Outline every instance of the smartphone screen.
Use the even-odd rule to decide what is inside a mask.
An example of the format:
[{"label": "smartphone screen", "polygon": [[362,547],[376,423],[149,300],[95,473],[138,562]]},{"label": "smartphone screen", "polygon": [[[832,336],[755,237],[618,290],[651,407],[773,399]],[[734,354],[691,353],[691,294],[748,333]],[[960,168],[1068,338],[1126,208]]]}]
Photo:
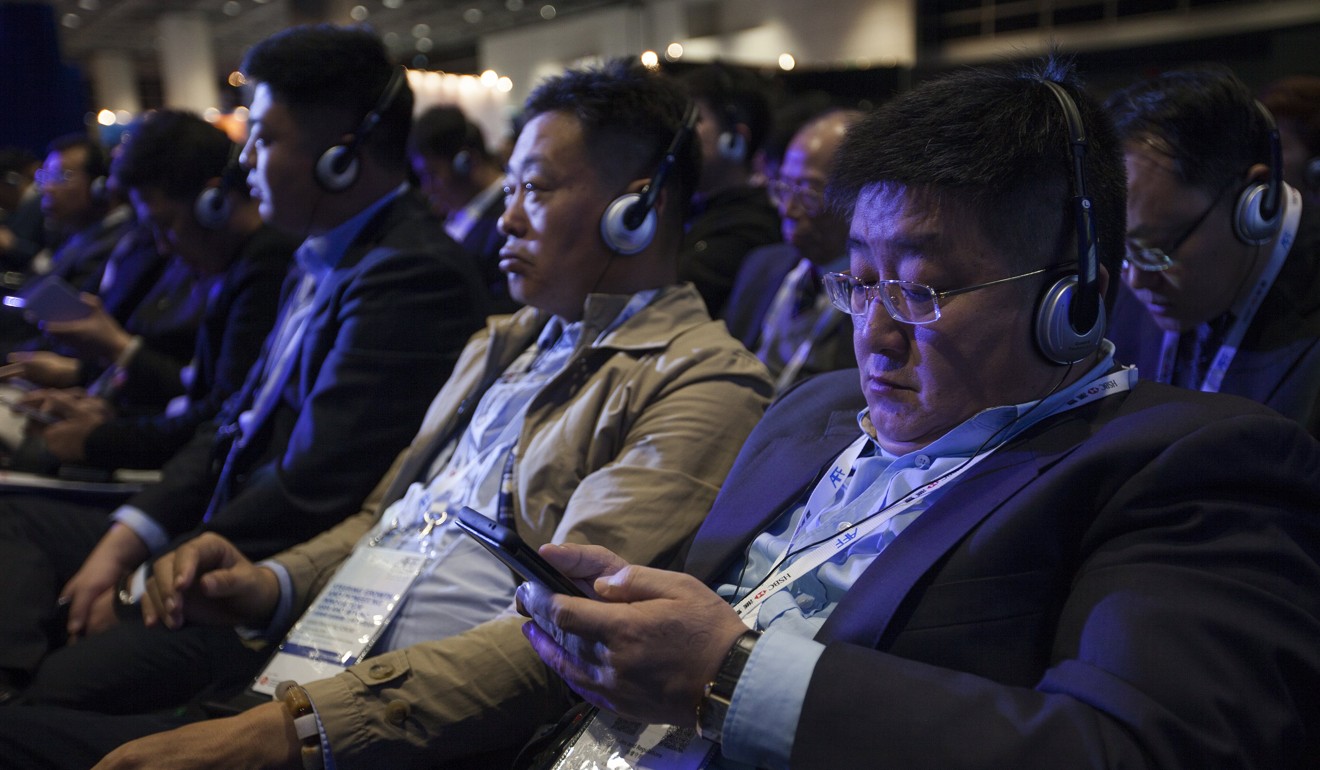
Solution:
[{"label": "smartphone screen", "polygon": [[585,592],[568,578],[547,562],[512,530],[464,505],[455,516],[455,525],[470,535],[513,571],[528,581],[540,584],[557,593],[586,597]]}]

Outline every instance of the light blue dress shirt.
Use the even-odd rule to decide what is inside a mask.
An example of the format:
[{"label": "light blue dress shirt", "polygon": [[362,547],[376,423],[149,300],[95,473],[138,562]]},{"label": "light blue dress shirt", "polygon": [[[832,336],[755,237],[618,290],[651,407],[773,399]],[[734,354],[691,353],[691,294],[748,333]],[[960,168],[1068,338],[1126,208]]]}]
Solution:
[{"label": "light blue dress shirt", "polygon": [[[765,631],[753,651],[735,689],[723,730],[722,756],[712,765],[717,768],[763,767],[787,768],[799,717],[812,672],[825,647],[813,639],[843,595],[875,558],[940,496],[940,489],[851,545],[812,573],[768,598],[758,611],[756,627]],[[739,562],[716,591],[730,600],[748,595],[769,573],[775,562],[792,546],[795,550],[857,523],[852,503],[870,497],[872,504],[859,507],[871,513],[960,466],[977,453],[995,447],[1056,412],[1097,378],[1114,369],[1112,343],[1102,342],[1102,360],[1072,386],[1042,400],[984,410],[920,450],[899,456],[888,453],[868,434],[869,420],[866,410],[857,415],[864,432],[849,449],[864,445],[850,478],[838,483],[825,474],[816,487],[829,503],[805,522],[806,497],[788,510],[751,542],[745,559]]]}]

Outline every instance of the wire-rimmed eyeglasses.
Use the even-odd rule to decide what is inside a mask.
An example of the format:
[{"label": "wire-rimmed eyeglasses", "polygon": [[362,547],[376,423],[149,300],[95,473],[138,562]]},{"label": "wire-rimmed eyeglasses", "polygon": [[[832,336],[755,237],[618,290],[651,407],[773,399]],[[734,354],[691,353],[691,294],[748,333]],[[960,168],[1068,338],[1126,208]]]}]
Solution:
[{"label": "wire-rimmed eyeglasses", "polygon": [[941,299],[1038,275],[1067,266],[1066,264],[1059,264],[1020,274],[949,291],[938,291],[928,285],[906,280],[882,280],[872,284],[862,284],[847,273],[829,273],[822,277],[825,290],[835,308],[854,316],[862,316],[869,312],[873,301],[879,298],[888,314],[895,320],[903,323],[919,325],[932,323],[941,317]]},{"label": "wire-rimmed eyeglasses", "polygon": [[1141,239],[1129,237],[1125,242],[1125,263],[1145,272],[1158,272],[1167,270],[1175,264],[1172,254],[1178,250],[1201,226],[1219,203],[1227,187],[1219,191],[1209,205],[1201,212],[1173,242],[1167,249],[1151,246]]}]

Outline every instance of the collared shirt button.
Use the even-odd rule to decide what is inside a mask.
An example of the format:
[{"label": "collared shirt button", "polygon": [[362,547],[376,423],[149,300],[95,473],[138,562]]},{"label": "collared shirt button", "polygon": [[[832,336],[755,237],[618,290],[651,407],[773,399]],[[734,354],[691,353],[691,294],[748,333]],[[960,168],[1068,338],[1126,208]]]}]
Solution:
[{"label": "collared shirt button", "polygon": [[836,531],[841,532],[846,531],[854,525],[850,522],[846,521],[840,521],[836,527]]},{"label": "collared shirt button", "polygon": [[926,469],[930,467],[932,462],[931,458],[928,455],[922,454],[915,457],[915,465],[920,469]]},{"label": "collared shirt button", "polygon": [[402,700],[397,699],[388,703],[386,707],[386,718],[388,722],[396,726],[402,726],[406,721],[410,715],[410,708],[408,704]]},{"label": "collared shirt button", "polygon": [[393,676],[395,672],[393,666],[386,664],[378,663],[371,666],[369,670],[369,675],[376,680],[384,680]]},{"label": "collared shirt button", "polygon": [[815,599],[811,594],[805,593],[796,595],[795,600],[800,609],[804,610],[804,611],[813,609],[815,605]]}]

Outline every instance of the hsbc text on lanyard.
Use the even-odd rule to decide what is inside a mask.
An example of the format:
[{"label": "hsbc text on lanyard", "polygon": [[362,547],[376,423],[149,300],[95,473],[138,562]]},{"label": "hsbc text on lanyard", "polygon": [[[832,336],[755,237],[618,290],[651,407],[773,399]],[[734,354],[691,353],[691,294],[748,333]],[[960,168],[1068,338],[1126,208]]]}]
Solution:
[{"label": "hsbc text on lanyard", "polygon": [[[1299,191],[1284,185],[1286,203],[1283,225],[1267,264],[1243,304],[1216,355],[1199,389],[1204,392],[1219,392],[1222,381],[1236,354],[1241,341],[1282,268],[1295,237],[1301,212],[1301,199]],[[1164,334],[1156,380],[1163,383],[1172,383],[1180,332],[1170,331]]]},{"label": "hsbc text on lanyard", "polygon": [[[697,770],[707,767],[718,753],[715,744],[697,736],[692,728],[680,728],[669,725],[642,725],[604,710],[597,710],[587,721],[550,769],[557,770]],[[782,566],[790,556],[787,551],[746,598],[732,605],[740,618],[750,629],[755,627],[757,613],[766,600],[857,543],[867,535],[920,502],[927,496],[957,479],[1009,440],[1005,441],[970,458],[956,469],[912,491],[895,503],[824,542],[804,549],[790,566]],[[1079,390],[1078,394],[1052,413],[1057,414],[1130,389],[1136,378],[1136,370],[1127,368],[1097,378]],[[864,442],[857,443],[841,455],[829,475],[840,473],[844,478],[850,474],[864,446]],[[801,521],[810,517],[814,501],[810,499]]]}]

